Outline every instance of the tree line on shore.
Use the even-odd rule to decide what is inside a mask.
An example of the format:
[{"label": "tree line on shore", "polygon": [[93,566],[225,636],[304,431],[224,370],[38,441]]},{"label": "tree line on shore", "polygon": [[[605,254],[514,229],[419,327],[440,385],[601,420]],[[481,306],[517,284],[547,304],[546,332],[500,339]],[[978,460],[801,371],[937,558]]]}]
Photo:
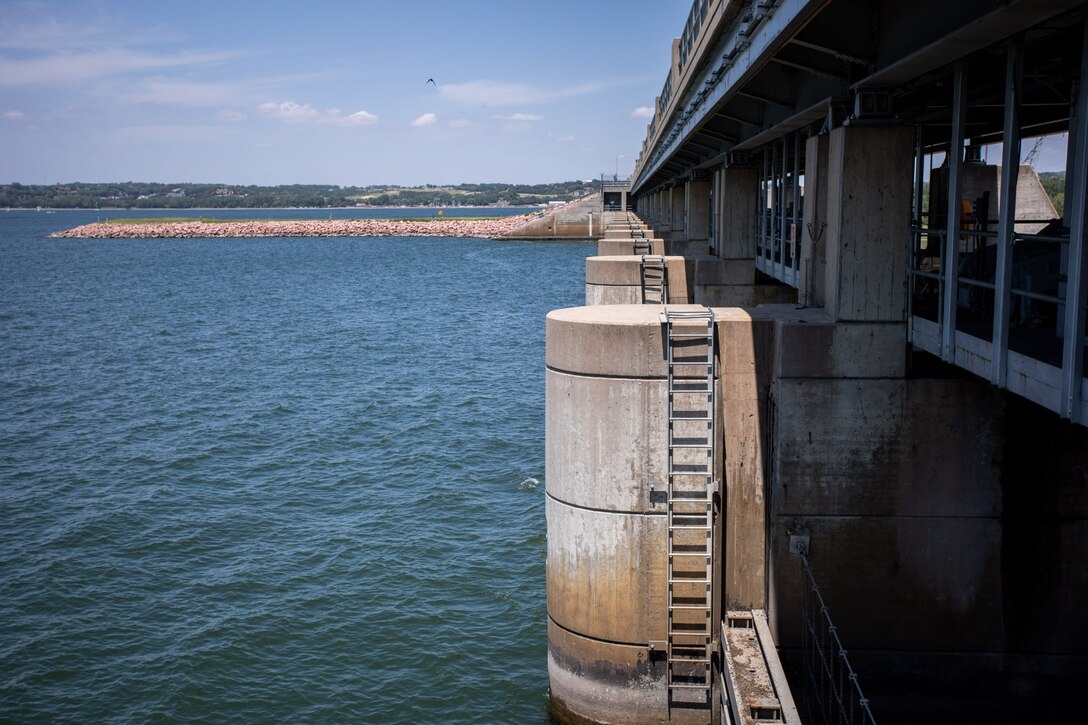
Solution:
[{"label": "tree line on shore", "polygon": [[365,187],[322,185],[241,186],[237,185],[181,183],[175,184],[130,182],[116,183],[75,183],[48,185],[26,185],[18,183],[0,185],[0,207],[15,208],[89,209],[98,208],[254,208],[383,206],[527,206],[574,199],[596,190],[595,182],[568,181],[554,183],[525,185],[492,183],[410,187],[378,185]]}]

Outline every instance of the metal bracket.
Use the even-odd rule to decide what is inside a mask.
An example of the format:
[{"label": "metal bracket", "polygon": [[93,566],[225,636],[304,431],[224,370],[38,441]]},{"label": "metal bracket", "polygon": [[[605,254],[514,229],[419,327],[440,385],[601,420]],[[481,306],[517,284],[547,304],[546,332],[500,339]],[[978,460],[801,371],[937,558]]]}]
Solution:
[{"label": "metal bracket", "polygon": [[736,152],[730,151],[728,155],[728,161],[727,165],[730,167],[746,167],[752,165],[751,155],[747,152],[743,151]]},{"label": "metal bracket", "polygon": [[858,120],[886,119],[894,116],[891,94],[884,90],[859,90],[855,97],[854,118]]},{"label": "metal bracket", "polygon": [[808,534],[790,534],[789,547],[789,553],[796,555],[807,555],[809,550],[810,538]]}]

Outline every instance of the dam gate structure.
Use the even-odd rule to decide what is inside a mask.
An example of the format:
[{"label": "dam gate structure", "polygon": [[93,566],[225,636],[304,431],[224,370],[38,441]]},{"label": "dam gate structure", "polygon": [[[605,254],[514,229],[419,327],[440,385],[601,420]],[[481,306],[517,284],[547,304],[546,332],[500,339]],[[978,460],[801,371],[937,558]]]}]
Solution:
[{"label": "dam gate structure", "polygon": [[[578,723],[1027,722],[1080,709],[1080,686],[1088,677],[1088,413],[1084,358],[1088,308],[1088,4],[1082,0],[920,0],[696,0],[680,34],[629,185],[628,210],[601,214],[597,254],[586,260],[586,306],[553,311],[546,322],[546,501],[550,701],[557,720]],[[707,448],[680,448],[693,433],[672,426],[689,415],[702,418]],[[691,339],[697,364],[677,378],[680,340]]]}]

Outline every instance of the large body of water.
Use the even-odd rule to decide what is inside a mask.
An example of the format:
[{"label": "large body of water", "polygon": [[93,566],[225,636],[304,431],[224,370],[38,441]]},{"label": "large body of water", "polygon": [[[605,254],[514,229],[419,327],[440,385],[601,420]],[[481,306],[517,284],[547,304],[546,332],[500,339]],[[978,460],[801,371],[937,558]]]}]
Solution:
[{"label": "large body of water", "polygon": [[291,721],[399,723],[541,723],[546,721],[545,534],[543,468],[544,316],[552,308],[581,304],[586,244],[496,242],[476,239],[368,238],[206,240],[59,240],[47,233],[94,220],[105,212],[0,212],[0,718],[2,722]]}]

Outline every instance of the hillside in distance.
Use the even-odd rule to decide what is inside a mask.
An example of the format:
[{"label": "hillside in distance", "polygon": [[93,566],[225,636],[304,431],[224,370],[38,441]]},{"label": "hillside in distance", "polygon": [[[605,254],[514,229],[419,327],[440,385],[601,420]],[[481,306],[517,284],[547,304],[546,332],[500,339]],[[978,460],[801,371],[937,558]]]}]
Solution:
[{"label": "hillside in distance", "polygon": [[364,187],[324,185],[245,186],[239,185],[179,183],[175,184],[130,182],[116,183],[73,183],[50,185],[26,185],[17,183],[0,185],[0,208],[92,209],[97,208],[239,208],[413,206],[528,206],[575,199],[597,190],[597,181],[568,181],[563,182],[529,185],[494,183],[410,187],[377,185]]}]

